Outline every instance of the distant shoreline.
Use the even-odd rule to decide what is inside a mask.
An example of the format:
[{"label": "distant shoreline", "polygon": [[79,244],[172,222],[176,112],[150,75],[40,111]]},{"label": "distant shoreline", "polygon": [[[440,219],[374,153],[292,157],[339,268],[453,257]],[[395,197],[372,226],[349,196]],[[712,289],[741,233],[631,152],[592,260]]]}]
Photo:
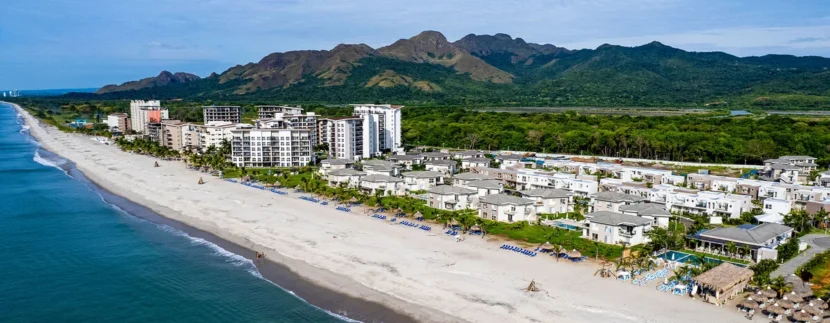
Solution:
[{"label": "distant shoreline", "polygon": [[[374,322],[397,322],[408,323],[417,321],[410,317],[399,313],[381,304],[350,296],[341,292],[323,287],[307,279],[296,272],[307,268],[303,268],[304,264],[286,259],[274,259],[273,254],[269,253],[270,257],[259,260],[254,259],[255,250],[231,241],[206,230],[201,229],[174,218],[163,215],[165,213],[155,211],[148,206],[132,200],[108,189],[100,180],[96,181],[95,176],[78,168],[74,161],[51,150],[46,145],[39,148],[71,161],[72,165],[66,169],[74,178],[89,185],[100,193],[106,202],[121,208],[131,215],[154,223],[168,225],[185,233],[190,236],[204,239],[228,251],[253,261],[258,271],[265,279],[281,288],[294,294],[299,298],[310,304],[339,316],[343,316],[350,320],[356,320],[367,323]],[[26,116],[32,116],[15,104],[6,102],[14,107],[16,111]],[[31,136],[42,144],[41,138],[30,131]],[[27,125],[32,126],[28,118],[24,118]]]}]

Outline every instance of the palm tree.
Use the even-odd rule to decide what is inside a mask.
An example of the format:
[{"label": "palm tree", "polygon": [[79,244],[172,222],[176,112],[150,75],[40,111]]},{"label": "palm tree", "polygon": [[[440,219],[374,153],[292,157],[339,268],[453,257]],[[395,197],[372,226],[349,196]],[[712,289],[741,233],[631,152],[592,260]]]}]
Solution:
[{"label": "palm tree", "polygon": [[778,276],[771,279],[769,287],[777,292],[779,297],[781,297],[792,290],[792,284],[786,281],[783,276]]},{"label": "palm tree", "polygon": [[560,245],[556,244],[558,245],[554,245],[551,251],[554,252],[558,263],[560,256],[559,256],[564,250],[564,248]]},{"label": "palm tree", "polygon": [[734,257],[735,254],[738,248],[735,243],[730,241],[725,246],[725,248],[728,253],[730,257]]}]

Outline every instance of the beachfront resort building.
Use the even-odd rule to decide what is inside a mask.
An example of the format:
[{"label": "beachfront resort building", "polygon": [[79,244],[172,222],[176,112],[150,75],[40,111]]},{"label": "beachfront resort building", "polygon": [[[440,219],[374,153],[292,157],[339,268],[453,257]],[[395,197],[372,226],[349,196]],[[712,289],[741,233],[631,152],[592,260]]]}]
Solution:
[{"label": "beachfront resort building", "polygon": [[754,207],[751,197],[749,196],[710,191],[702,191],[693,194],[689,193],[680,193],[668,194],[666,197],[666,204],[669,208],[669,212],[686,213],[731,218],[739,218],[742,213],[751,211]]},{"label": "beachfront resort building", "polygon": [[592,212],[606,211],[615,212],[620,212],[620,207],[622,206],[635,204],[644,202],[647,199],[639,196],[625,194],[614,192],[600,192],[591,196],[591,204]]},{"label": "beachfront resort building", "polygon": [[256,106],[258,115],[258,119],[270,119],[275,118],[277,114],[301,115],[303,113],[303,109],[300,107],[283,106],[265,105]]},{"label": "beachfront resort building", "polygon": [[619,207],[619,211],[624,214],[633,215],[652,220],[652,226],[658,227],[667,228],[672,215],[666,208],[664,204],[654,203],[637,203],[639,204],[624,205]]},{"label": "beachfront resort building", "polygon": [[560,189],[533,189],[520,192],[523,197],[532,201],[533,201],[537,214],[558,214],[562,213],[573,212],[573,203],[572,198],[574,194],[568,191]]},{"label": "beachfront resort building", "polygon": [[242,122],[242,108],[239,106],[203,106],[203,121],[206,123],[214,121],[222,121],[229,122],[234,124],[238,124]]},{"label": "beachfront resort building", "polygon": [[208,122],[203,125],[198,127],[199,144],[199,148],[206,149],[212,146],[220,147],[223,141],[230,142],[233,138],[232,130],[236,129],[236,125],[230,122],[222,121],[211,121],[213,122]]},{"label": "beachfront resort building", "polygon": [[354,104],[353,115],[362,117],[363,121],[363,138],[364,149],[368,149],[369,156],[376,156],[384,152],[398,152],[403,151],[402,145],[401,124],[402,123],[401,110],[403,106],[398,105]]},{"label": "beachfront resort building", "polygon": [[337,187],[352,188],[358,188],[360,185],[361,179],[368,175],[364,172],[355,170],[346,168],[347,169],[334,169],[327,172],[324,176],[330,187],[337,188]]},{"label": "beachfront resort building", "polygon": [[187,124],[177,120],[163,120],[161,124],[161,133],[159,137],[159,143],[163,146],[176,151],[183,151],[186,146],[184,140],[183,131],[187,128]]},{"label": "beachfront resort building", "polygon": [[479,198],[479,217],[496,221],[512,223],[512,222],[527,221],[532,223],[536,221],[536,210],[534,206],[534,202],[530,200],[510,195],[496,194]]},{"label": "beachfront resort building", "polygon": [[432,171],[415,171],[402,173],[402,174],[405,185],[407,192],[427,190],[438,185],[444,185],[444,174]]},{"label": "beachfront resort building", "polygon": [[649,241],[645,234],[651,227],[653,220],[637,216],[609,211],[599,211],[590,213],[585,215],[586,226],[583,230],[583,236],[593,241],[602,242],[608,244],[620,244],[624,243],[630,246],[645,243]]},{"label": "beachfront resort building", "polygon": [[432,160],[425,162],[425,166],[426,170],[439,172],[447,176],[451,176],[457,172],[457,162],[454,160]]},{"label": "beachfront resort building", "polygon": [[283,122],[257,122],[257,125],[239,125],[231,131],[233,137],[232,142],[232,162],[238,167],[297,167],[306,166],[313,161],[312,148],[312,139],[311,130],[305,129],[281,128],[287,126]]},{"label": "beachfront resort building", "polygon": [[363,169],[367,174],[372,175],[399,176],[401,172],[401,167],[398,165],[392,162],[384,160],[365,160],[361,162],[362,171]]},{"label": "beachfront resort building", "polygon": [[321,161],[319,171],[323,175],[325,175],[331,171],[335,170],[348,169],[352,169],[355,163],[353,160],[343,159],[326,159]]},{"label": "beachfront resort building", "polygon": [[750,253],[746,256],[757,262],[764,259],[768,259],[777,260],[777,246],[786,242],[793,237],[794,229],[785,225],[773,223],[763,223],[759,225],[743,225],[736,227],[724,227],[716,228],[695,233],[693,237],[699,241],[696,251],[722,255],[729,254],[725,246],[731,242],[740,248],[750,248]]},{"label": "beachfront resort building", "polygon": [[489,195],[498,194],[502,193],[504,190],[502,181],[496,180],[491,179],[487,180],[483,180],[467,181],[466,184],[459,186],[477,191],[477,196],[481,197]]},{"label": "beachfront resort building", "polygon": [[360,183],[359,185],[360,189],[364,194],[371,195],[379,194],[383,196],[402,196],[406,194],[404,182],[401,178],[384,175],[366,175],[360,179]]},{"label": "beachfront resort building", "polygon": [[129,133],[131,129],[131,121],[127,113],[114,113],[107,116],[106,123],[110,129],[110,131],[125,133]]},{"label": "beachfront resort building", "polygon": [[364,145],[364,121],[360,116],[355,117],[333,118],[322,118],[318,120],[317,128],[318,130],[318,140],[320,144],[328,144],[328,149],[329,157],[336,159],[358,160],[371,157],[369,147]]},{"label": "beachfront resort building", "polygon": [[463,173],[455,174],[452,178],[452,185],[459,186],[466,186],[468,182],[472,181],[483,180],[492,180],[497,178],[492,176],[480,173],[467,172]]},{"label": "beachfront resort building", "polygon": [[[162,108],[159,100],[132,100],[130,103],[130,115],[131,129],[140,134],[148,134],[147,127],[148,122],[158,124],[163,120],[169,119],[169,113],[166,108]],[[154,125],[155,130],[160,130],[160,125]]]},{"label": "beachfront resort building", "polygon": [[474,202],[477,198],[477,191],[461,187],[446,185],[442,185],[440,186],[436,186],[428,190],[428,205],[433,208],[444,210],[462,210],[474,207]]}]

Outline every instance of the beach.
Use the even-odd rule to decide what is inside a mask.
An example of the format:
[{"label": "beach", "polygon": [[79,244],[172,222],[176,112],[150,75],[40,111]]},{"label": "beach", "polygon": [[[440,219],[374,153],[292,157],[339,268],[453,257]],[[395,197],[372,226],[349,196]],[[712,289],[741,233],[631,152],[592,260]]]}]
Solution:
[{"label": "beach", "polygon": [[[115,146],[101,144],[84,135],[63,133],[52,127],[43,125],[22,109],[16,107],[25,118],[30,133],[48,150],[72,161],[85,176],[108,191],[142,205],[161,215],[248,249],[265,252],[268,260],[276,262],[306,280],[326,289],[378,304],[421,322],[746,322],[745,317],[733,308],[721,308],[688,298],[657,291],[653,283],[643,287],[593,276],[598,264],[558,261],[550,257],[529,257],[499,249],[502,242],[471,236],[461,243],[443,234],[439,225],[428,232],[372,218],[357,209],[349,213],[336,210],[333,205],[325,206],[298,199],[298,194],[280,195],[224,181],[186,168],[182,162],[158,160],[160,167],[154,167],[155,158],[122,152]],[[523,291],[533,279],[541,291],[532,293]],[[203,185],[196,184],[201,176],[207,182]]]}]

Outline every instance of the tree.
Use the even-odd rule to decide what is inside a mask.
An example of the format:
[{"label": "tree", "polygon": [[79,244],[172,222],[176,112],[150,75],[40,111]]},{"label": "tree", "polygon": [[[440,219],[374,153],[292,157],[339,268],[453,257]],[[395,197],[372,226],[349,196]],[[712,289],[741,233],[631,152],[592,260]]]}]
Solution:
[{"label": "tree", "polygon": [[768,285],[770,282],[770,274],[776,270],[779,266],[774,260],[768,259],[764,259],[749,268],[754,271],[753,281],[756,285],[761,286]]},{"label": "tree", "polygon": [[737,245],[733,242],[732,243],[731,241],[726,243],[725,248],[728,253],[731,256],[729,257],[734,257],[738,249]]},{"label": "tree", "polygon": [[780,245],[776,248],[778,252],[778,258],[782,261],[787,261],[791,259],[797,255],[799,251],[799,242],[798,238],[794,237],[786,242]]},{"label": "tree", "polygon": [[783,276],[778,276],[771,279],[770,284],[770,288],[776,291],[779,297],[781,297],[792,290],[792,284],[786,281]]}]

